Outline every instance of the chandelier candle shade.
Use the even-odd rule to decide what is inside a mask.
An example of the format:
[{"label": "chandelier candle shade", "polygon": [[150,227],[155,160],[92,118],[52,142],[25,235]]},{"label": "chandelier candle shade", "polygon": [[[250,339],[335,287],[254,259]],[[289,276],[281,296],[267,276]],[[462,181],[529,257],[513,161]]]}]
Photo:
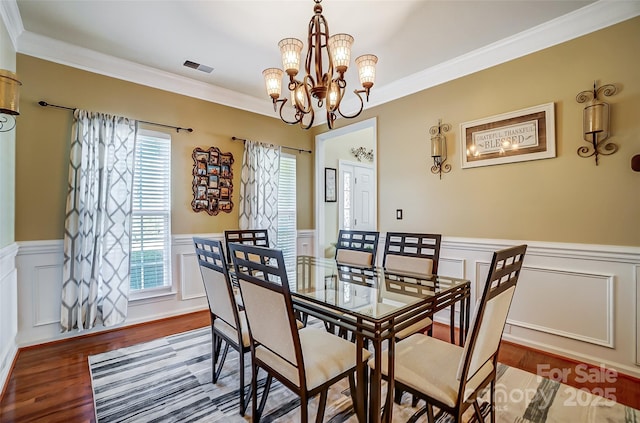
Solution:
[{"label": "chandelier candle shade", "polygon": [[[313,124],[315,116],[314,102],[319,109],[325,107],[328,127],[332,128],[338,115],[346,118],[356,118],[362,111],[364,106],[363,93],[368,102],[370,89],[374,86],[377,60],[376,55],[366,54],[355,59],[362,88],[353,91],[360,100],[359,110],[354,115],[346,115],[339,109],[347,86],[344,76],[350,64],[351,56],[351,49],[354,39],[351,35],[342,33],[330,36],[328,23],[322,14],[321,0],[315,0],[314,14],[309,23],[307,50],[302,78],[296,78],[299,72],[303,47],[303,42],[294,38],[285,38],[279,42],[283,67],[284,71],[277,68],[268,68],[263,71],[267,93],[273,101],[274,109],[286,124],[298,124],[305,129],[309,129]],[[289,79],[287,88],[290,92],[292,105],[295,113],[293,121],[283,117],[283,107],[289,99],[280,97],[282,90],[282,79],[285,72]]]}]

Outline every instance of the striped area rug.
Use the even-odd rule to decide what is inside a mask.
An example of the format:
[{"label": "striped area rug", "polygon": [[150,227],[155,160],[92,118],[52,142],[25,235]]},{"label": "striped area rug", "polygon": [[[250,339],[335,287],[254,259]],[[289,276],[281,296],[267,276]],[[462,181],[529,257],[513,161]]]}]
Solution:
[{"label": "striped area rug", "polygon": [[[231,349],[220,378],[215,385],[211,383],[211,336],[208,327],[89,357],[97,423],[124,422],[250,422],[251,406],[244,418],[238,414],[237,354]],[[639,411],[518,369],[500,365],[496,389],[497,421],[513,423],[578,422],[640,422]],[[262,421],[292,423],[299,421],[299,398],[274,380]],[[352,410],[347,380],[331,387],[325,413],[325,422],[358,422]],[[412,407],[410,398],[406,393],[401,405],[394,405],[393,422],[427,422],[424,405],[421,401],[416,409]],[[309,404],[310,416],[315,416],[317,397]],[[436,419],[440,423],[451,422],[449,416],[442,414]],[[251,373],[247,371],[247,380]]]}]

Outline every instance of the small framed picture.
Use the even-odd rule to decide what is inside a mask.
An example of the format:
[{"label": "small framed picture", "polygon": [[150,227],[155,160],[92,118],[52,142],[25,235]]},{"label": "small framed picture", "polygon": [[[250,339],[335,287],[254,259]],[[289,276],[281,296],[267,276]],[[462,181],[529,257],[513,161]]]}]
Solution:
[{"label": "small framed picture", "polygon": [[325,168],[325,202],[337,202],[336,193],[336,168]]}]

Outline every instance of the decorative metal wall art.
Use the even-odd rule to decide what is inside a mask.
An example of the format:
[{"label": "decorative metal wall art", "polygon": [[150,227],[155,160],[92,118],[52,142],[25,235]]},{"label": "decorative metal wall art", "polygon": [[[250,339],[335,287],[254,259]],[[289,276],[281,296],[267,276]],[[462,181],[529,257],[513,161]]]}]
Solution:
[{"label": "decorative metal wall art", "polygon": [[230,213],[233,208],[232,196],[233,190],[233,176],[232,165],[234,161],[232,153],[223,153],[216,147],[211,147],[206,150],[199,148],[193,150],[192,157],[194,162],[193,173],[193,194],[192,209],[196,212],[204,211],[211,215],[216,215],[220,212]]},{"label": "decorative metal wall art", "polygon": [[617,91],[615,85],[609,84],[596,88],[596,83],[594,80],[593,90],[582,91],[577,95],[576,100],[579,103],[589,102],[583,109],[583,130],[584,140],[591,144],[588,146],[582,146],[578,148],[577,153],[580,157],[587,158],[595,155],[595,164],[598,165],[598,158],[599,154],[606,155],[612,155],[619,149],[616,144],[607,141],[610,135],[610,108],[608,103],[599,100],[598,96],[613,96]]},{"label": "decorative metal wall art", "polygon": [[374,150],[372,149],[367,150],[365,147],[359,147],[357,148],[351,148],[350,152],[356,157],[358,161],[362,161],[362,159],[364,159],[370,162],[372,162],[374,158]]},{"label": "decorative metal wall art", "polygon": [[442,124],[440,118],[437,126],[432,126],[429,131],[431,136],[431,155],[433,159],[433,165],[430,170],[434,174],[438,174],[441,180],[442,173],[449,173],[451,170],[451,166],[449,163],[445,163],[447,159],[447,151],[446,138],[444,133],[449,131],[451,128],[451,124]]}]

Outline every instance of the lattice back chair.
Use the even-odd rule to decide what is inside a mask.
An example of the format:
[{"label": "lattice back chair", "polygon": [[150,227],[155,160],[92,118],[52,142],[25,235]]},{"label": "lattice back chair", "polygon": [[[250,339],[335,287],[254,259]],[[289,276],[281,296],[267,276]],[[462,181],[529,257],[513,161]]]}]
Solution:
[{"label": "lattice back chair", "polygon": [[340,230],[338,236],[336,247],[336,253],[335,258],[337,262],[365,267],[375,266],[379,235],[379,232],[373,231]]},{"label": "lattice back chair", "polygon": [[[387,232],[383,260],[383,267],[391,271],[416,273],[422,275],[437,275],[441,241],[441,234],[435,234],[409,233],[403,232]],[[424,319],[396,334],[396,339],[403,339],[415,333],[424,331],[428,329],[428,334],[431,335],[433,322],[431,318],[425,317]]]},{"label": "lattice back chair", "polygon": [[[296,320],[282,251],[263,247],[231,243],[230,251],[247,316],[251,341],[252,363],[252,422],[259,422],[274,377],[301,398],[301,422],[308,422],[308,402],[311,397],[320,394],[316,421],[322,422],[329,387],[345,377],[349,378],[352,396],[355,406],[355,389],[356,345],[320,329],[312,327],[299,328]],[[266,371],[267,377],[262,397],[258,405],[257,383],[259,369]],[[369,352],[363,349],[363,357],[370,357]]]},{"label": "lattice back chair", "polygon": [[[193,239],[196,253],[209,305],[211,316],[212,342],[212,382],[216,383],[222,370],[228,351],[230,347],[238,351],[239,359],[239,414],[244,416],[248,403],[250,391],[245,394],[245,386],[244,357],[245,353],[250,352],[250,339],[244,311],[240,311],[236,301],[236,296],[230,279],[221,241],[194,237]],[[221,349],[224,343],[224,350]]]},{"label": "lattice back chair", "polygon": [[437,276],[441,242],[441,234],[435,234],[411,233],[399,232],[387,232],[383,260],[383,267],[396,271],[407,271],[420,274],[433,274]]},{"label": "lattice back chair", "polygon": [[[452,415],[455,421],[460,422],[465,411],[472,406],[478,420],[483,422],[483,415],[477,397],[485,387],[489,386],[489,408],[487,412],[491,413],[491,421],[495,423],[495,387],[498,351],[508,313],[520,274],[527,246],[521,245],[494,252],[488,276],[471,322],[470,333],[463,347],[420,334],[415,334],[404,340],[397,343],[395,350],[395,367],[394,378],[396,386],[426,401],[429,421],[433,423],[433,405]],[[387,368],[388,357],[385,353],[382,360],[382,370],[384,375]],[[368,364],[372,366],[372,359]]]},{"label": "lattice back chair", "polygon": [[224,230],[225,242],[225,246],[227,253],[227,262],[231,264],[231,257],[229,249],[229,244],[233,242],[237,243],[261,246],[270,247],[269,238],[267,229],[248,229],[244,230]]}]

